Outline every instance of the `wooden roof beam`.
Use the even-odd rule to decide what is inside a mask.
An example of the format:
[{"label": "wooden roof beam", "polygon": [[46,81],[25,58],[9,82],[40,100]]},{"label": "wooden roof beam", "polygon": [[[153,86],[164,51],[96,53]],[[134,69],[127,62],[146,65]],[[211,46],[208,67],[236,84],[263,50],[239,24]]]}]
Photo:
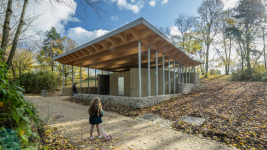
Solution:
[{"label": "wooden roof beam", "polygon": [[94,47],[97,51],[101,51],[102,50],[102,46],[98,44],[93,44],[92,47]]},{"label": "wooden roof beam", "polygon": [[[90,63],[92,64],[85,66],[89,68],[95,67],[98,67],[103,68],[101,67],[116,65],[120,64],[133,62],[137,60],[135,59],[138,59],[138,55],[136,54],[132,54],[134,55],[131,55],[119,58],[106,61],[97,63]],[[155,50],[151,50],[150,55],[151,53],[150,57],[152,58],[155,58],[156,56],[156,52]],[[147,52],[142,52],[141,56],[142,56],[141,60],[143,59],[147,59]],[[158,57],[162,57],[162,54],[158,54]]]},{"label": "wooden roof beam", "polygon": [[95,48],[91,47],[85,47],[86,50],[92,54],[94,54],[96,52]]},{"label": "wooden roof beam", "polygon": [[[139,53],[138,52],[138,48],[134,48],[127,51],[124,51],[120,53],[110,55],[99,58],[89,60],[81,63],[81,66],[85,66],[90,64],[93,63],[101,62],[114,59],[120,58],[130,55]],[[143,46],[145,45],[141,46],[141,52],[147,51],[147,46]]]},{"label": "wooden roof beam", "polygon": [[154,35],[149,37],[149,42],[152,44],[156,42],[162,38],[158,35]]},{"label": "wooden roof beam", "polygon": [[102,48],[108,48],[109,44],[109,43],[103,40],[103,41],[98,42],[104,47]]},{"label": "wooden roof beam", "polygon": [[127,42],[127,34],[126,34],[122,32],[118,34],[122,41]]},{"label": "wooden roof beam", "polygon": [[117,46],[117,39],[113,37],[109,37],[108,40],[113,44],[111,45]]},{"label": "wooden roof beam", "polygon": [[144,38],[148,36],[152,31],[148,28],[146,28],[144,29],[140,31],[139,30],[140,38]]},{"label": "wooden roof beam", "polygon": [[137,29],[133,27],[133,28],[130,29],[130,31],[136,40],[139,40],[140,38],[140,34],[138,29],[137,31]]},{"label": "wooden roof beam", "polygon": [[133,49],[133,48],[137,48],[138,46],[138,42],[136,41],[134,42],[133,42],[123,45],[116,47],[106,51],[104,51],[90,55],[86,57],[74,61],[74,64],[78,64],[87,62],[88,64],[84,64],[87,65],[89,64],[93,62],[89,60],[100,58],[105,56],[114,55],[114,54],[122,52]]}]

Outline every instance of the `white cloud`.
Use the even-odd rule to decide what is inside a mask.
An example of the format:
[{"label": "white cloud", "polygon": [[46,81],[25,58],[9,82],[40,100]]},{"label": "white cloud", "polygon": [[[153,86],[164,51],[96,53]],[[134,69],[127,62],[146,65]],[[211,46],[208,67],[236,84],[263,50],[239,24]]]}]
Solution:
[{"label": "white cloud", "polygon": [[151,0],[149,3],[150,6],[154,7],[156,3],[156,1],[155,0]]},{"label": "white cloud", "polygon": [[[55,27],[57,31],[63,35],[65,34],[65,25],[69,22],[79,22],[79,19],[73,17],[74,11],[76,10],[77,4],[74,0],[70,0],[68,1],[72,3],[72,8],[65,6],[57,4],[53,1],[48,0],[44,0],[37,3],[33,2],[29,3],[27,7],[26,12],[25,18],[33,17],[34,16],[41,15],[35,19],[25,33],[25,36],[29,36],[34,35],[38,32],[40,33],[39,37],[43,36],[45,32],[51,29],[51,27]],[[26,24],[30,24],[28,23],[26,18]]]},{"label": "white cloud", "polygon": [[172,25],[170,28],[170,33],[172,36],[176,36],[174,35],[178,36],[182,36],[182,35],[177,26]]},{"label": "white cloud", "polygon": [[229,8],[234,8],[239,0],[223,0],[224,5],[224,9],[229,9],[227,8],[231,9]]},{"label": "white cloud", "polygon": [[76,27],[74,28],[70,28],[67,32],[67,36],[74,40],[80,45],[84,44],[90,41],[103,35],[108,33],[109,31],[101,29],[92,31],[88,31],[80,27]]},{"label": "white cloud", "polygon": [[116,2],[119,8],[119,9],[123,10],[124,9],[133,11],[133,13],[138,14],[140,11],[144,6],[144,1],[142,0],[131,0],[131,2],[129,2],[126,0],[111,0],[111,2]]},{"label": "white cloud", "polygon": [[118,17],[117,16],[113,16],[112,15],[111,20],[113,20],[117,21],[118,19]]},{"label": "white cloud", "polygon": [[167,1],[169,0],[163,0],[161,4],[163,5],[169,2]]}]

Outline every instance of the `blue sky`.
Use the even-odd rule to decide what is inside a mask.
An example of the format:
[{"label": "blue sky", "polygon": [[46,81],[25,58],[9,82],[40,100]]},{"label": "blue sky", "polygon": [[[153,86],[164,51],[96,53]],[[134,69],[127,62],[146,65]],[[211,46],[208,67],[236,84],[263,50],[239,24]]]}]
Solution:
[{"label": "blue sky", "polygon": [[[91,12],[85,20],[85,23],[78,15],[77,17],[81,22],[69,22],[65,27],[66,29],[71,28],[80,27],[89,31],[93,30],[97,30],[101,29],[109,31],[120,27],[124,25],[128,22],[131,22],[141,17],[145,18],[148,21],[153,25],[156,25],[165,27],[170,26],[174,24],[174,20],[178,15],[180,13],[185,13],[189,15],[197,16],[197,9],[202,1],[200,0],[170,0],[163,4],[162,5],[163,0],[157,0],[154,7],[148,4],[151,1],[144,1],[143,6],[138,12],[133,11],[126,8],[120,7],[117,2],[108,1],[105,3],[101,3],[100,7],[107,12],[101,12],[102,20],[99,19],[96,13],[93,13],[90,7],[88,12]],[[77,9],[77,14],[82,14],[85,18],[84,12],[82,6],[78,4]],[[131,0],[128,0],[128,3],[135,5],[138,0],[135,1],[135,3],[131,3]],[[111,20],[112,17],[117,19]]]},{"label": "blue sky", "polygon": [[[27,9],[26,16],[29,17],[33,15],[41,15],[37,18],[36,18],[25,34],[30,36],[39,32],[39,38],[44,38],[45,32],[51,29],[51,27],[55,27],[60,34],[71,38],[81,45],[107,33],[124,25],[128,22],[129,23],[141,17],[145,18],[149,22],[154,26],[169,27],[175,34],[179,33],[178,29],[175,26],[174,21],[181,12],[190,15],[197,16],[197,10],[203,0],[106,0],[98,6],[105,11],[100,11],[102,20],[99,19],[97,14],[93,12],[93,9],[89,7],[85,8],[88,13],[86,18],[83,6],[82,7],[79,0],[64,0],[70,3],[75,7],[70,8],[63,5],[59,5],[52,1],[52,8],[50,4],[50,0],[43,0],[38,3],[29,3]],[[223,0],[228,8],[238,0]],[[17,7],[15,2],[13,7]],[[74,15],[72,14],[78,14],[81,16]]]}]

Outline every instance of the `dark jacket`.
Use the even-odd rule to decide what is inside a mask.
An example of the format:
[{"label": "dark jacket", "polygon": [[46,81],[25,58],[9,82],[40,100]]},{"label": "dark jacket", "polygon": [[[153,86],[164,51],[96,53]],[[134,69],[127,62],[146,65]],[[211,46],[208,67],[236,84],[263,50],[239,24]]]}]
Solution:
[{"label": "dark jacket", "polygon": [[[102,118],[100,117],[103,117],[103,109],[100,114],[100,116],[97,116],[97,113],[93,114],[95,115],[90,115],[89,119],[89,123],[92,124],[98,124],[102,123]],[[89,110],[88,111],[89,113]]]},{"label": "dark jacket", "polygon": [[76,88],[75,84],[74,86],[73,84],[73,92],[77,93]]}]

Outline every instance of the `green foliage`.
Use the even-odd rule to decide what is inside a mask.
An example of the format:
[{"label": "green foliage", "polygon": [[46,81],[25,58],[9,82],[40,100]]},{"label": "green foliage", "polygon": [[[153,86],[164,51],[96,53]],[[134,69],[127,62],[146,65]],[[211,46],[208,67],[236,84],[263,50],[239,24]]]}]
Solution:
[{"label": "green foliage", "polygon": [[[6,127],[6,122],[13,122],[11,126],[9,124],[9,128],[15,130],[17,135],[22,142],[21,141],[21,146],[25,147],[29,147],[28,138],[31,136],[36,136],[38,135],[33,132],[32,133],[32,128],[30,125],[31,120],[33,120],[34,115],[31,109],[29,109],[30,103],[30,102],[24,100],[25,97],[24,97],[22,93],[24,90],[19,86],[15,83],[10,83],[7,79],[7,72],[8,72],[6,68],[7,66],[4,62],[0,62],[0,108],[1,106],[0,113],[0,126],[5,127]],[[9,142],[13,142],[15,138],[7,137],[11,139],[6,140],[1,138],[1,142],[4,143]],[[5,132],[2,127],[2,129],[1,130]],[[14,146],[16,145],[10,144]],[[12,134],[13,136],[13,131]]]},{"label": "green foliage", "polygon": [[244,81],[248,80],[253,81],[263,81],[267,82],[267,78],[264,66],[262,65],[258,65],[260,66],[257,66],[253,68],[252,69],[252,75],[251,77],[248,69],[245,69],[242,74],[242,70],[240,69],[232,72],[232,80],[235,81]]},{"label": "green foliage", "polygon": [[54,74],[48,71],[40,71],[36,73],[28,73],[22,74],[21,78],[19,80],[21,85],[24,86],[26,94],[27,93],[40,93],[42,89],[43,90],[54,91],[60,88],[62,83],[62,81],[61,77],[58,77]]},{"label": "green foliage", "polygon": [[0,144],[1,144],[3,149],[18,150],[22,149],[21,148],[20,145],[20,141],[18,137],[18,136],[15,131],[9,129],[1,128],[0,131],[1,131],[0,134],[1,139],[0,140]]}]

